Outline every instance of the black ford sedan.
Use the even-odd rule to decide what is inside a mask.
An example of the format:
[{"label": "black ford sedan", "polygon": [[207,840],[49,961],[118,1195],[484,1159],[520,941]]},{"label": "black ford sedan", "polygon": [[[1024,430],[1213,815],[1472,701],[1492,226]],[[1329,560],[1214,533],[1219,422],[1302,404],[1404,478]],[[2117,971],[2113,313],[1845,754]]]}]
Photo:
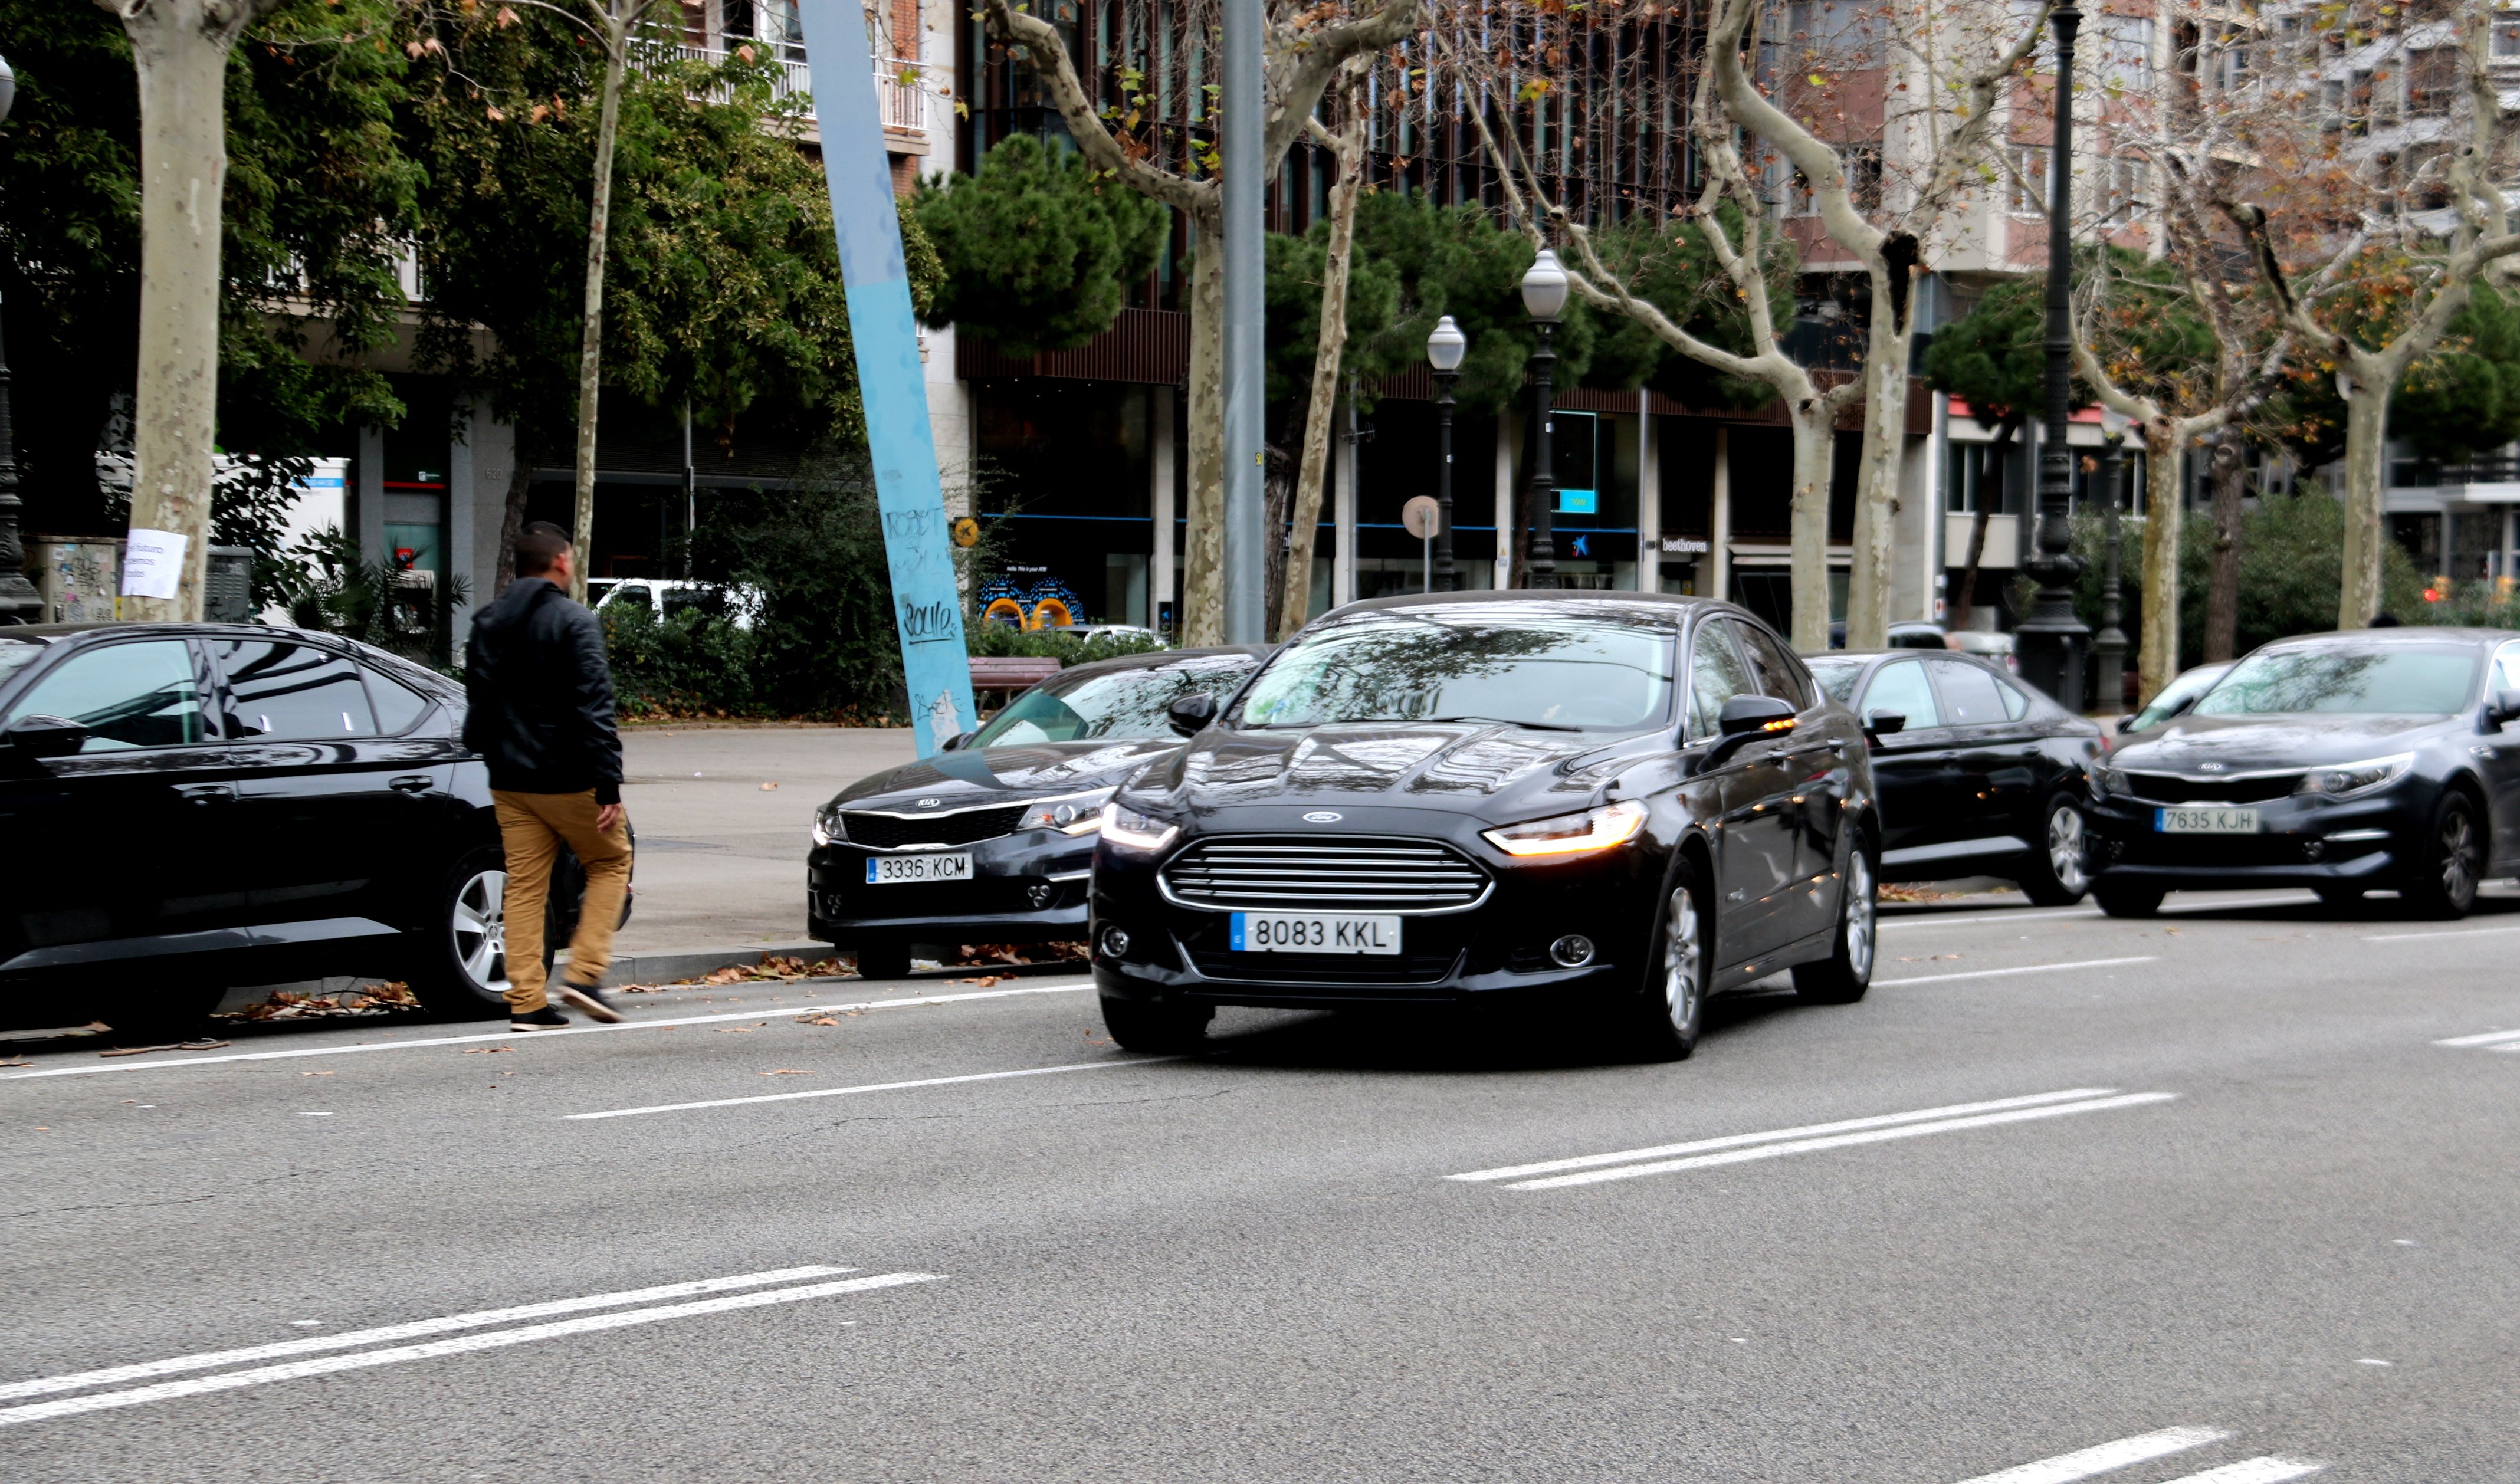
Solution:
[{"label": "black ford sedan", "polygon": [[1104,810],[1093,880],[1093,969],[1113,1039],[1128,1049],[1180,1048],[1198,1037],[1218,1005],[1336,1007],[1524,1002],[1554,1014],[1600,1017],[1642,1056],[1686,1057],[1696,1042],[1705,998],[1790,967],[1805,998],[1838,1004],[1863,996],[1873,965],[1877,823],[1862,731],[1769,628],[1729,603],[1634,593],[1480,592],[1385,598],[1333,610],[1299,633],[1226,705],[1195,697],[1175,707],[1191,744],[1124,786]]},{"label": "black ford sedan", "polygon": [[897,977],[908,972],[913,943],[946,946],[967,942],[1030,943],[1083,938],[1088,915],[1087,887],[1102,807],[1122,779],[1183,743],[1168,723],[1169,707],[1186,697],[1220,697],[1234,692],[1258,668],[1264,648],[1239,647],[1168,651],[1073,666],[1024,693],[979,730],[954,738],[936,756],[864,778],[835,795],[817,812],[809,863],[809,931],[855,954],[866,977]]},{"label": "black ford sedan", "polygon": [[2347,903],[2373,889],[2392,889],[2419,916],[2457,917],[2471,909],[2480,880],[2520,873],[2520,633],[2498,630],[2404,628],[2325,634],[2272,643],[2241,659],[2182,716],[2152,736],[2123,746],[2092,771],[2095,898],[2113,916],[2149,916],[2168,890],[2284,885],[2313,887],[2331,903]]},{"label": "black ford sedan", "polygon": [[1893,650],[1814,656],[1809,662],[1823,689],[1862,717],[1868,733],[1883,833],[1880,873],[1883,881],[1915,881],[1982,875],[2013,879],[2036,904],[2059,907],[2080,901],[2087,892],[2087,770],[2101,751],[2101,729],[2014,679],[2003,667],[1974,655]]}]

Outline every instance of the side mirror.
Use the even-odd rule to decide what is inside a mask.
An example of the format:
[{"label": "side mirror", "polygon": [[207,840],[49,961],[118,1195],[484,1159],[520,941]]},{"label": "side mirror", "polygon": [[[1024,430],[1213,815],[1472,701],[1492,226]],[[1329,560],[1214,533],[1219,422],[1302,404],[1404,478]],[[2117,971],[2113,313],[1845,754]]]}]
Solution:
[{"label": "side mirror", "polygon": [[976,732],[967,731],[953,736],[942,742],[939,747],[940,752],[960,751],[974,738]]},{"label": "side mirror", "polygon": [[2127,734],[2135,730],[2136,714],[2131,713],[2118,717],[2115,724],[2115,731],[2120,734]]},{"label": "side mirror", "polygon": [[1192,736],[1207,725],[1217,714],[1217,701],[1211,694],[1198,693],[1180,697],[1169,706],[1167,716],[1171,730],[1184,737]]},{"label": "side mirror", "polygon": [[2493,693],[2489,702],[2487,717],[2489,725],[2498,729],[2513,719],[2520,719],[2520,690],[2499,689]]},{"label": "side mirror", "polygon": [[1904,713],[1886,709],[1875,709],[1868,713],[1865,722],[1866,731],[1875,736],[1885,736],[1903,732],[1907,719]]},{"label": "side mirror", "polygon": [[39,714],[21,717],[0,735],[0,742],[5,742],[21,759],[43,760],[71,755],[80,751],[90,737],[89,729],[79,723],[56,716]]},{"label": "side mirror", "polygon": [[1719,715],[1719,735],[1724,738],[1749,734],[1775,734],[1792,730],[1796,723],[1795,707],[1783,700],[1763,695],[1736,696],[1726,702]]}]

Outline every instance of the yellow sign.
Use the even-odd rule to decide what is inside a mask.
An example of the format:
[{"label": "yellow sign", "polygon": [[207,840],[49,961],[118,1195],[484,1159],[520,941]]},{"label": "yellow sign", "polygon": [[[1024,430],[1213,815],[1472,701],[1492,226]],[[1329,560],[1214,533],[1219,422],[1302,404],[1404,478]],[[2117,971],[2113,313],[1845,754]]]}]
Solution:
[{"label": "yellow sign", "polygon": [[975,518],[967,517],[956,519],[951,526],[953,540],[958,547],[969,548],[977,544],[980,537],[980,529]]}]

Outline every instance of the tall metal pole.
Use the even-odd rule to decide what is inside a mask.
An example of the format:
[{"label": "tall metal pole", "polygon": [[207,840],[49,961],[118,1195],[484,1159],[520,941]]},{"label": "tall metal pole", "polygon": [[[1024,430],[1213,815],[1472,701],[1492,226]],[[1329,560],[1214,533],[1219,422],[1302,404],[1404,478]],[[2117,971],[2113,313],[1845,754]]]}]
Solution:
[{"label": "tall metal pole", "polygon": [[20,474],[14,451],[14,433],[10,398],[12,377],[5,360],[5,348],[0,348],[0,624],[30,623],[42,620],[42,598],[23,572],[24,557],[19,528],[22,504],[19,494]]},{"label": "tall metal pole", "polygon": [[1552,343],[1553,322],[1542,319],[1535,324],[1539,341],[1530,358],[1534,388],[1535,419],[1534,461],[1527,498],[1533,523],[1529,571],[1531,588],[1555,588],[1552,519],[1554,497],[1552,398],[1554,356]]},{"label": "tall metal pole", "polygon": [[2105,435],[2097,476],[2104,505],[2104,562],[2100,601],[2101,627],[2093,643],[2096,707],[2101,713],[2115,713],[2123,704],[2127,639],[2122,627],[2122,532],[2124,429],[2112,428]]},{"label": "tall metal pole", "polygon": [[1263,490],[1264,395],[1263,97],[1262,92],[1263,0],[1223,0],[1219,111],[1223,239],[1223,499],[1222,562],[1223,637],[1228,644],[1257,644],[1266,641],[1266,540]]},{"label": "tall metal pole", "polygon": [[1453,531],[1453,466],[1452,431],[1455,403],[1453,389],[1459,372],[1437,372],[1432,375],[1436,388],[1439,462],[1437,499],[1440,512],[1435,553],[1434,581],[1436,591],[1454,591],[1457,585]]},{"label": "tall metal pole", "polygon": [[2071,334],[2069,317],[2072,147],[2072,91],[2075,44],[2082,14],[2069,1],[2050,13],[2055,34],[2055,85],[2050,99],[2053,112],[2045,356],[2046,403],[2036,552],[2027,568],[2040,587],[2027,616],[2016,630],[2022,676],[2071,709],[2080,709],[2084,697],[2085,659],[2090,634],[2073,607],[2073,588],[2084,564],[2071,552],[2072,455],[2069,443]]}]

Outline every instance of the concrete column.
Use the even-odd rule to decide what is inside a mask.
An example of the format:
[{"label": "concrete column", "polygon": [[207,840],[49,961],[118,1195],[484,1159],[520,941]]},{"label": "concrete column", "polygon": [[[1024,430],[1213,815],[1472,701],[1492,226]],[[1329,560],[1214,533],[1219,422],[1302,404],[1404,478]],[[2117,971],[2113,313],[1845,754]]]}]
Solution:
[{"label": "concrete column", "polygon": [[2427,575],[2449,576],[2455,581],[2455,514],[2446,501],[2442,511],[2440,534],[2440,559],[2435,572]]},{"label": "concrete column", "polygon": [[1340,431],[1333,498],[1334,555],[1332,567],[1330,606],[1334,608],[1356,601],[1357,593],[1357,417],[1352,392],[1341,399],[1337,421]]},{"label": "concrete column", "polygon": [[1156,624],[1163,605],[1174,602],[1175,580],[1175,390],[1169,385],[1150,388],[1149,441],[1151,473],[1150,509],[1153,530],[1152,555],[1149,565],[1149,596],[1148,607],[1150,625]]},{"label": "concrete column", "polygon": [[[468,544],[449,543],[456,552],[469,555],[472,583],[470,609],[475,610],[491,602],[514,556],[500,547],[506,498],[518,458],[514,426],[495,421],[476,404],[469,419],[472,479],[469,494],[471,538]],[[467,632],[468,612],[460,615],[453,634],[459,649]]]},{"label": "concrete column", "polygon": [[[474,440],[482,420],[473,406],[468,403],[458,407],[458,429],[450,440],[441,558],[450,603],[452,644],[459,654],[469,625],[470,609],[476,598],[485,598],[474,572],[474,533],[477,500],[477,461]],[[465,595],[460,601],[453,598],[460,590]]]},{"label": "concrete column", "polygon": [[1515,467],[1513,436],[1516,420],[1509,409],[1499,416],[1495,459],[1495,482],[1494,517],[1496,533],[1493,587],[1502,590],[1509,585],[1512,567],[1513,493]]},{"label": "concrete column", "polygon": [[1650,392],[1639,389],[1638,524],[1637,590],[1648,592],[1660,591],[1660,542],[1661,517],[1659,496],[1658,440],[1654,418],[1649,410]]},{"label": "concrete column", "polygon": [[381,562],[386,557],[383,534],[384,518],[383,441],[382,428],[367,426],[359,432],[355,535],[363,562]]},{"label": "concrete column", "polygon": [[1709,554],[1705,565],[1706,576],[1700,595],[1721,599],[1729,597],[1731,524],[1730,492],[1729,427],[1715,428],[1711,499]]},{"label": "concrete column", "polygon": [[1949,457],[1949,394],[1936,391],[1932,403],[1932,429],[1927,442],[1922,494],[1914,503],[1923,514],[1923,528],[1918,544],[1920,601],[1912,616],[1921,621],[1939,621],[1937,607],[1943,598],[1944,575],[1950,563],[1943,547],[1945,524],[1943,507]]}]

